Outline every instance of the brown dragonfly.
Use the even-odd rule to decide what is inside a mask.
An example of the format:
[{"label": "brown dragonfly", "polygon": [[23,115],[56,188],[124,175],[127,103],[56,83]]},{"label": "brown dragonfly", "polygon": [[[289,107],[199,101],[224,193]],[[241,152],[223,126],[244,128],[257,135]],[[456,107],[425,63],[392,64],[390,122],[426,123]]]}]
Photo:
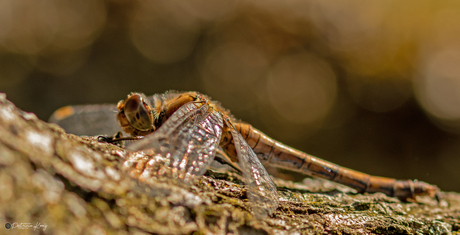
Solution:
[{"label": "brown dragonfly", "polygon": [[[49,120],[60,125],[69,132],[82,135],[114,134],[119,127],[131,137],[114,139],[116,140],[137,139],[128,148],[133,154],[125,161],[128,165],[139,160],[139,154],[152,156],[148,164],[140,164],[140,175],[150,177],[163,174],[167,170],[173,174],[168,176],[186,180],[190,175],[202,176],[217,155],[242,173],[248,188],[248,197],[252,204],[252,208],[257,217],[264,217],[273,213],[279,205],[276,187],[263,165],[269,165],[337,182],[355,189],[361,193],[370,193],[379,192],[405,200],[421,195],[429,195],[433,197],[439,190],[436,186],[415,180],[400,180],[370,175],[340,166],[305,153],[285,145],[269,137],[249,124],[243,123],[232,117],[229,112],[208,97],[197,92],[168,92],[148,97],[139,93],[131,93],[126,100],[119,101],[118,105],[101,105],[67,106],[56,111]],[[161,161],[162,167],[155,166]],[[158,156],[164,160],[159,161]]]}]

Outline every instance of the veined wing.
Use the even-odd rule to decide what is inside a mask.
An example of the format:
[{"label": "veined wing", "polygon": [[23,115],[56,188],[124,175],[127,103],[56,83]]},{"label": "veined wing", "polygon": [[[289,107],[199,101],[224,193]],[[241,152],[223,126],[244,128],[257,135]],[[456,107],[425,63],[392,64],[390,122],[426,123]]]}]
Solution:
[{"label": "veined wing", "polygon": [[102,105],[87,105],[65,106],[55,111],[50,118],[49,122],[58,124],[60,126],[68,133],[79,135],[113,135],[119,131],[120,131],[120,127],[117,122],[116,117],[117,109],[115,104],[104,104]]},{"label": "veined wing", "polygon": [[259,219],[265,218],[266,216],[270,215],[278,208],[279,202],[277,189],[270,176],[252,149],[241,135],[230,122],[229,120],[226,120],[226,124],[230,128],[238,158],[240,167],[243,172],[244,178],[248,187],[248,197],[251,203],[251,206],[254,213]]},{"label": "veined wing", "polygon": [[[128,147],[129,150],[136,151],[153,149],[156,154],[166,158],[166,164],[157,171],[168,171],[172,173],[172,177],[182,179],[186,182],[190,175],[203,175],[206,170],[213,160],[219,145],[219,141],[222,134],[223,122],[221,115],[217,112],[208,109],[207,104],[192,102],[184,105],[173,114],[160,128],[150,135],[143,139],[136,142]],[[147,174],[155,174],[150,169],[146,169]]]}]

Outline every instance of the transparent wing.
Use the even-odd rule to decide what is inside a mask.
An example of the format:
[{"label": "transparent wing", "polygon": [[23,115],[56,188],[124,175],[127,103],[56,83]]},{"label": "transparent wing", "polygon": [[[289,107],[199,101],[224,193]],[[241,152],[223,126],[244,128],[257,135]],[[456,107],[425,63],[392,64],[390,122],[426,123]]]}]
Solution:
[{"label": "transparent wing", "polygon": [[88,105],[66,106],[55,111],[50,118],[49,122],[58,124],[60,126],[68,133],[79,135],[113,135],[121,130],[117,122],[116,117],[117,109],[115,104],[104,104],[102,105]]},{"label": "transparent wing", "polygon": [[208,109],[208,105],[192,102],[184,105],[178,110],[156,131],[142,140],[137,141],[128,147],[129,150],[135,151],[148,150],[150,149],[154,151],[154,155],[166,158],[164,166],[157,168],[149,168],[152,164],[147,164],[144,174],[148,174],[152,175],[159,174],[171,173],[171,177],[181,179],[187,181],[190,175],[203,175],[207,168],[212,163],[219,145],[219,141],[222,133],[223,120],[219,113]]},{"label": "transparent wing", "polygon": [[251,206],[254,213],[260,220],[270,215],[278,208],[279,202],[277,189],[274,183],[264,167],[260,162],[257,156],[238,131],[232,125],[229,120],[225,120],[230,129],[232,134],[235,147],[238,156],[240,168],[241,168],[246,183],[248,187],[248,197],[251,203]]}]

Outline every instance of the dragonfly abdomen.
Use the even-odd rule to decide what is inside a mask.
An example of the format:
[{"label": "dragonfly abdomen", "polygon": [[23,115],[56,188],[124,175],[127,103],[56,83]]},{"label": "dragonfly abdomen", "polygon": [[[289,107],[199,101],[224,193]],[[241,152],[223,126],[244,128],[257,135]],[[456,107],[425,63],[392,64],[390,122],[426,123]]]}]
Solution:
[{"label": "dragonfly abdomen", "polygon": [[380,192],[390,196],[394,196],[404,200],[408,198],[414,198],[418,195],[428,194],[432,197],[439,190],[436,186],[415,180],[399,180],[392,178],[373,176],[341,166],[313,156],[287,146],[269,137],[260,131],[248,124],[240,123],[236,123],[235,127],[241,134],[263,164],[268,164],[272,166],[302,173],[310,176],[319,177],[346,185],[355,189],[362,193],[366,192],[371,193]]}]

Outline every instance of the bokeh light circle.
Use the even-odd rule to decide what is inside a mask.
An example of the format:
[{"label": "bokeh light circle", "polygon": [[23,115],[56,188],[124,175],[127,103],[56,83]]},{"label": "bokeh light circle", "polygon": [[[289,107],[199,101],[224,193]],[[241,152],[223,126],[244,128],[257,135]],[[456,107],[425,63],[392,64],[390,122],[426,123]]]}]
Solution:
[{"label": "bokeh light circle", "polygon": [[460,65],[460,48],[454,48],[450,47],[446,49],[438,51],[432,55],[425,58],[425,64],[420,68],[425,68],[420,72],[420,76],[415,83],[415,89],[417,97],[420,103],[427,112],[439,119],[452,120],[460,120]]},{"label": "bokeh light circle", "polygon": [[[169,2],[143,1],[136,8],[133,15],[130,26],[130,33],[131,39],[138,51],[155,63],[167,64],[176,62],[182,60],[191,54],[194,48],[200,34],[200,26],[197,18],[179,6]],[[158,7],[159,3],[163,7]]]},{"label": "bokeh light circle", "polygon": [[313,122],[326,116],[335,102],[337,87],[337,83],[335,74],[330,66],[322,60],[306,52],[297,54],[289,55],[282,58],[271,68],[266,87],[269,100],[275,112],[288,121],[295,123],[304,124]]}]

